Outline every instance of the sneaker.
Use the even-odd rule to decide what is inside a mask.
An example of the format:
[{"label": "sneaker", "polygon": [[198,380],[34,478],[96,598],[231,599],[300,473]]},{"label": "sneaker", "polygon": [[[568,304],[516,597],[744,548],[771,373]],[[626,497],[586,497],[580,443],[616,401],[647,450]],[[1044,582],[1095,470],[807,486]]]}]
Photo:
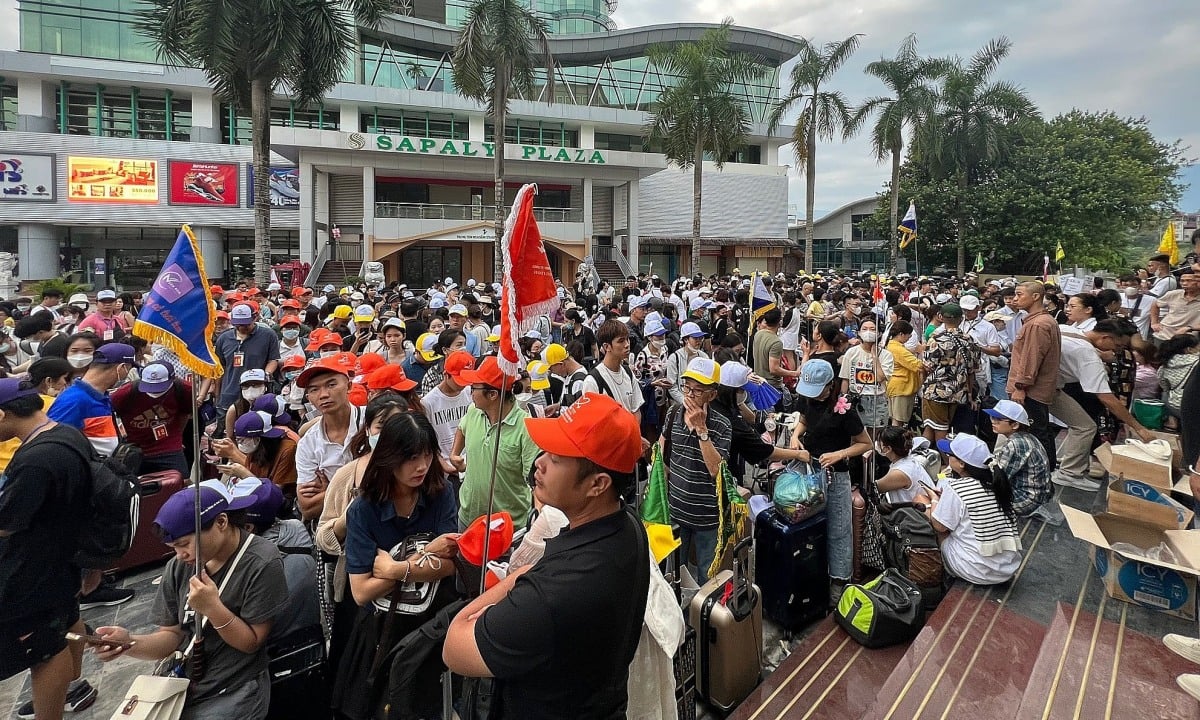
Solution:
[{"label": "sneaker", "polygon": [[131,589],[119,588],[102,583],[96,590],[89,594],[81,597],[80,610],[85,610],[100,607],[120,605],[132,599],[136,593]]},{"label": "sneaker", "polygon": [[1056,501],[1052,500],[1042,505],[1030,513],[1030,517],[1037,519],[1048,525],[1057,526],[1063,524],[1065,518],[1058,506]]},{"label": "sneaker", "polygon": [[1176,681],[1180,688],[1182,689],[1195,699],[1200,701],[1200,675],[1194,674],[1185,674],[1177,677]]},{"label": "sneaker", "polygon": [[1184,658],[1196,664],[1200,664],[1200,639],[1176,634],[1166,634],[1162,639],[1167,648]]},{"label": "sneaker", "polygon": [[[91,706],[97,698],[98,692],[87,680],[82,678],[74,681],[69,685],[64,705],[64,712],[76,712],[81,711]],[[17,717],[23,720],[32,720],[35,716],[32,701],[28,701],[20,706],[16,712]]]},{"label": "sneaker", "polygon": [[1101,483],[1083,476],[1065,472],[1060,469],[1055,471],[1052,475],[1052,482],[1056,485],[1075,488],[1087,491],[1096,491],[1101,487]]},{"label": "sneaker", "polygon": [[1090,478],[1102,481],[1106,479],[1108,472],[1100,462],[1093,457],[1089,465],[1088,474]]}]

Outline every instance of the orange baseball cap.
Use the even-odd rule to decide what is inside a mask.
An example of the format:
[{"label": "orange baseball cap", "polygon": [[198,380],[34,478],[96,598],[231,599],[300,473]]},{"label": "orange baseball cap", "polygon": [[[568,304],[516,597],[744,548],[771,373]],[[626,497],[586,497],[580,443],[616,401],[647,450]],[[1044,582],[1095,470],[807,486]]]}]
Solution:
[{"label": "orange baseball cap", "polygon": [[358,358],[357,367],[359,374],[366,375],[386,364],[384,358],[376,353],[366,353]]},{"label": "orange baseball cap", "polygon": [[525,422],[528,433],[535,444],[544,451],[564,457],[586,458],[598,466],[620,472],[633,472],[642,453],[641,435],[637,418],[618,402],[607,395],[587,393],[568,408],[564,409],[557,418],[526,418]]},{"label": "orange baseball cap", "polygon": [[221,295],[225,292],[223,288],[219,285],[215,284],[210,286],[209,290],[211,295]]},{"label": "orange baseball cap", "polygon": [[228,321],[230,318],[229,313],[225,311],[219,311],[214,315],[217,317]]},{"label": "orange baseball cap", "polygon": [[223,300],[231,304],[240,302],[244,299],[244,295],[242,293],[234,291],[234,292],[225,293],[223,296]]},{"label": "orange baseball cap", "polygon": [[287,299],[280,302],[280,307],[283,308],[300,309],[300,304],[298,301],[291,299]]},{"label": "orange baseball cap", "polygon": [[362,407],[366,405],[368,401],[367,393],[367,389],[362,383],[352,383],[348,395],[348,399],[351,405],[358,407]]},{"label": "orange baseball cap", "polygon": [[296,380],[296,384],[301,387],[306,387],[313,378],[321,374],[334,373],[349,376],[355,371],[356,358],[352,353],[341,352],[322,359],[305,369]]},{"label": "orange baseball cap", "polygon": [[312,289],[306,287],[300,286],[296,286],[291,289],[291,294],[293,298],[302,296],[306,294],[312,294]]},{"label": "orange baseball cap", "polygon": [[407,378],[402,368],[398,365],[385,365],[370,372],[366,378],[366,387],[370,390],[381,390],[390,389],[402,392],[408,391],[417,387],[417,383],[413,380]]},{"label": "orange baseball cap", "polygon": [[303,368],[307,362],[303,355],[291,355],[283,362],[282,367],[286,369],[289,368]]},{"label": "orange baseball cap", "polygon": [[475,358],[471,353],[465,350],[458,350],[451,353],[445,358],[443,367],[444,373],[450,376],[454,381],[460,385],[464,385],[468,384],[462,378],[463,371],[475,369]]},{"label": "orange baseball cap", "polygon": [[495,357],[488,356],[477,368],[460,370],[458,377],[453,379],[463,385],[483,384],[494,388],[508,390],[517,378],[506,374],[501,370]]},{"label": "orange baseball cap", "polygon": [[309,341],[306,347],[307,351],[318,351],[323,345],[330,344],[335,344],[340,347],[343,343],[341,336],[326,328],[317,328],[312,331],[309,336]]},{"label": "orange baseball cap", "polygon": [[512,516],[506,512],[495,512],[491,517],[491,523],[486,522],[487,515],[481,515],[472,522],[460,537],[457,544],[460,553],[465,560],[478,567],[483,566],[485,532],[490,533],[491,537],[488,549],[488,561],[495,560],[502,556],[512,546],[514,530]]}]

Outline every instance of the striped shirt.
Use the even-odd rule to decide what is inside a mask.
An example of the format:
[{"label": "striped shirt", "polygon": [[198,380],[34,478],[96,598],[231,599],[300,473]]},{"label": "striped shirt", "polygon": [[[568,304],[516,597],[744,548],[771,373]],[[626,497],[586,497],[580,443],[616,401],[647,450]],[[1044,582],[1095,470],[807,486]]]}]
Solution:
[{"label": "striped shirt", "polygon": [[[670,432],[670,452],[668,467],[670,513],[672,520],[684,527],[696,530],[710,530],[718,527],[718,514],[715,479],[705,463],[698,436],[689,429],[684,422],[684,410],[675,411],[672,426],[663,432]],[[728,459],[731,437],[731,424],[729,419],[709,406],[706,425],[710,439],[724,460]]]}]

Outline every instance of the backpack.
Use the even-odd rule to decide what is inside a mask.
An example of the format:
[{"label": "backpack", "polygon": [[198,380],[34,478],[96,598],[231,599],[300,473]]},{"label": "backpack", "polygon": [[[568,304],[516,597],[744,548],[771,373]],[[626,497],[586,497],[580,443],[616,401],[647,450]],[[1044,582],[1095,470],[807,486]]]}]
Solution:
[{"label": "backpack", "polygon": [[101,457],[90,448],[86,454],[76,445],[56,439],[48,439],[51,443],[70,448],[72,452],[84,459],[90,474],[89,499],[90,510],[83,519],[75,561],[84,569],[106,569],[126,554],[132,545],[140,514],[140,502],[137,479],[120,461]]},{"label": "backpack", "polygon": [[[562,407],[568,407],[581,397],[571,392],[571,388],[582,383],[589,373],[588,370],[580,368],[565,379],[561,403]],[[597,380],[598,386],[601,381]]]},{"label": "backpack", "polygon": [[932,610],[941,600],[944,594],[944,567],[936,533],[931,523],[922,510],[910,503],[900,503],[891,506],[890,510],[882,509],[883,553],[885,564],[913,582],[921,591],[925,609]]},{"label": "backpack", "polygon": [[[612,389],[604,378],[599,374],[598,365],[587,372],[595,380],[599,393],[612,397],[620,402],[620,399],[616,397]],[[631,368],[627,364],[622,364],[622,370],[636,387],[638,384]]]}]

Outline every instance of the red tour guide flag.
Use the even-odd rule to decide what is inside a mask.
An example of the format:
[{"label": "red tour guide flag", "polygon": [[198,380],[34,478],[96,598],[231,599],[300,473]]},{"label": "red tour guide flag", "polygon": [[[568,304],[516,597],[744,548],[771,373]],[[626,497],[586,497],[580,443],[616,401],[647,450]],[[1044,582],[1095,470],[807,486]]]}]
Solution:
[{"label": "red tour guide flag", "polygon": [[519,343],[521,335],[534,327],[539,316],[551,314],[560,305],[555,282],[533,212],[533,203],[537,190],[535,184],[526,184],[518,192],[506,224],[501,246],[504,273],[500,308],[501,326],[498,361],[500,366],[507,374],[516,375],[522,367]]}]

